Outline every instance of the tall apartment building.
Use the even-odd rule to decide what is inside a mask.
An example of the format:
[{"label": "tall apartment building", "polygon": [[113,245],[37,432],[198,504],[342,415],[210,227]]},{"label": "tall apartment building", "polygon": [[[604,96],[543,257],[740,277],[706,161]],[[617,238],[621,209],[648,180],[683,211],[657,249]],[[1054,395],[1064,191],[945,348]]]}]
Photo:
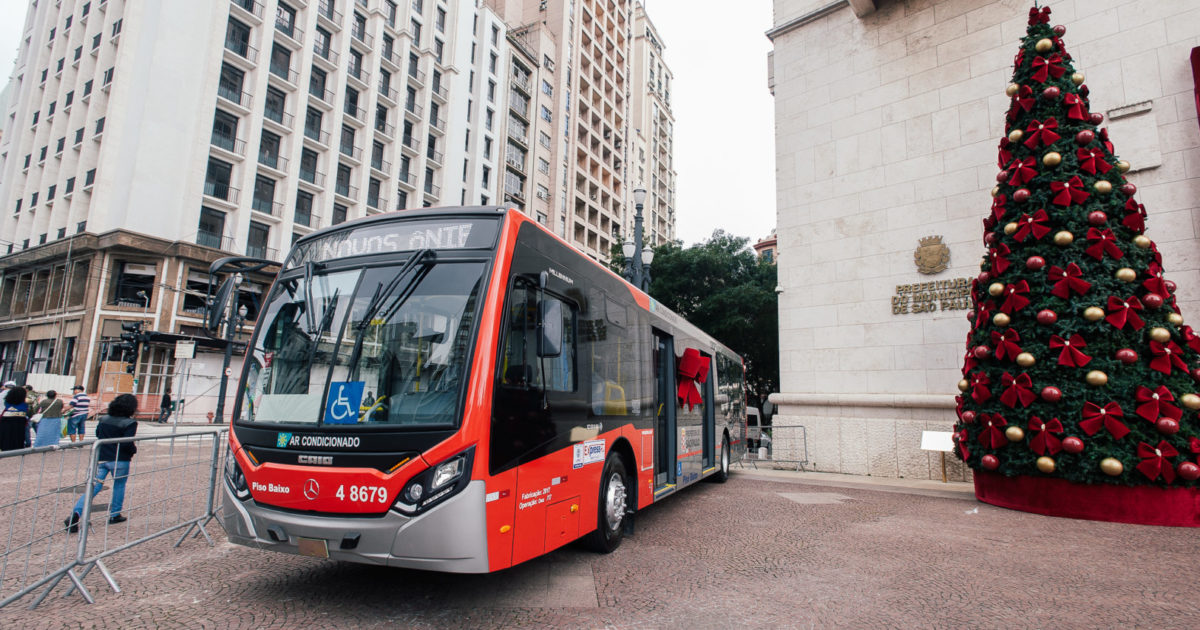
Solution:
[{"label": "tall apartment building", "polygon": [[[676,173],[673,166],[673,135],[674,119],[671,109],[671,94],[673,75],[663,59],[663,44],[643,5],[637,2],[634,12],[633,30],[632,73],[633,81],[631,118],[633,141],[631,160],[634,167],[632,182],[648,190],[643,212],[645,240],[648,246],[655,246],[675,240],[675,185]],[[633,213],[629,212],[625,224],[626,234],[633,234]]]}]

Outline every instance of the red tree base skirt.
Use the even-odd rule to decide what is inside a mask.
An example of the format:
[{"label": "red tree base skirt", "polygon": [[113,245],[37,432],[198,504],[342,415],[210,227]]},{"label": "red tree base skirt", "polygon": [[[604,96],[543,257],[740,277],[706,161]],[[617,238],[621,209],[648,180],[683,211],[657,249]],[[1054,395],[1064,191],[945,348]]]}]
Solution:
[{"label": "red tree base skirt", "polygon": [[1072,483],[1061,479],[1019,476],[1013,477],[978,470],[973,474],[977,500],[1005,508],[1052,516],[1147,525],[1190,527],[1200,527],[1200,488],[1163,488],[1152,486],[1085,485]]}]

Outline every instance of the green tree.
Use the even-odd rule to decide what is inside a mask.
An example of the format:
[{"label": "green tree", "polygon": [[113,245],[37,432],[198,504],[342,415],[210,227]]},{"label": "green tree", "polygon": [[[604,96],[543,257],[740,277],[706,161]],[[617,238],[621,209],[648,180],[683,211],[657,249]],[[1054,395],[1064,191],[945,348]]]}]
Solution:
[{"label": "green tree", "polygon": [[[779,390],[778,324],[777,297],[774,290],[777,284],[776,266],[761,261],[748,246],[749,239],[734,236],[717,229],[708,241],[686,248],[673,243],[656,247],[651,272],[650,296],[694,324],[742,356],[747,368],[747,385],[752,404],[760,405],[771,392]],[[613,248],[610,268],[620,274],[624,269],[624,258],[618,246]]]}]

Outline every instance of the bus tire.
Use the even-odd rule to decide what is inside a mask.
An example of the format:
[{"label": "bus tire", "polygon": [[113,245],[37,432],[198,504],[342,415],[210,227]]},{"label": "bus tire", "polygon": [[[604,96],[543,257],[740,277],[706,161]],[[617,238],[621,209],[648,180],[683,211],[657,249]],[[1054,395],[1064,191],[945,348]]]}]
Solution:
[{"label": "bus tire", "polygon": [[585,540],[586,546],[599,553],[610,553],[619,547],[623,538],[623,532],[628,509],[629,481],[623,459],[619,453],[613,452],[606,459],[600,483],[597,507],[597,527]]},{"label": "bus tire", "polygon": [[730,472],[730,460],[731,456],[728,438],[723,439],[718,467],[718,471],[711,477],[714,482],[719,483],[724,483],[728,480]]}]

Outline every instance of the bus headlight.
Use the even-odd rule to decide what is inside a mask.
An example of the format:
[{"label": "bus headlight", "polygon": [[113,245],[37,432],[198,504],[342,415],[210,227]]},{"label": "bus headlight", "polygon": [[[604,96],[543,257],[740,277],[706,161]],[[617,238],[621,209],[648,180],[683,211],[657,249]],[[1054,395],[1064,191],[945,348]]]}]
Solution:
[{"label": "bus headlight", "polygon": [[250,492],[244,474],[239,465],[232,449],[227,451],[224,469],[226,479],[238,500],[247,500],[250,496]]},{"label": "bus headlight", "polygon": [[439,504],[465,488],[470,479],[469,472],[473,459],[474,447],[472,447],[418,474],[405,485],[392,508],[407,515],[413,515]]}]

